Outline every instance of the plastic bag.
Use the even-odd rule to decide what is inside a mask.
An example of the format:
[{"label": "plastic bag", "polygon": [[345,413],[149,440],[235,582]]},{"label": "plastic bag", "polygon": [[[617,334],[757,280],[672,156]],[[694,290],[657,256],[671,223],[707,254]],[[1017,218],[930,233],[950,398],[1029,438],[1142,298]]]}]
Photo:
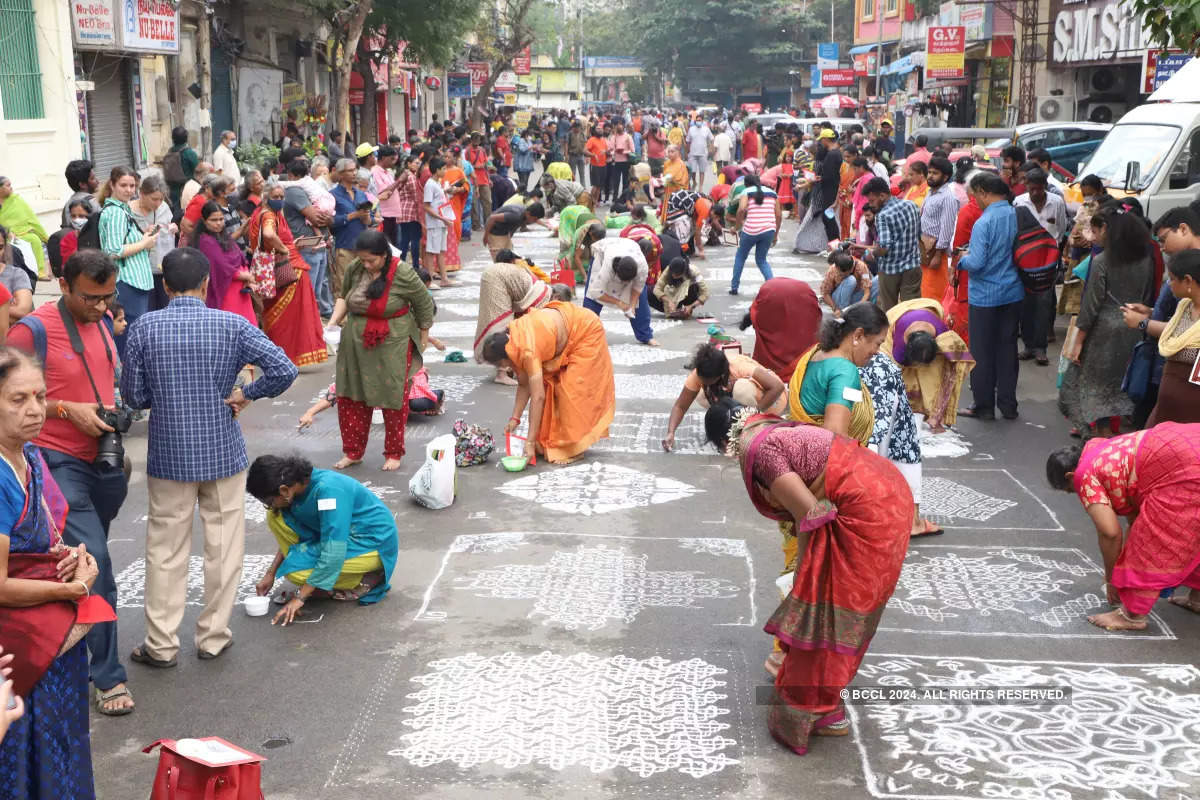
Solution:
[{"label": "plastic bag", "polygon": [[454,435],[456,440],[455,449],[455,462],[457,467],[466,467],[485,463],[490,455],[494,450],[494,439],[488,428],[475,424],[470,424],[461,419],[455,422],[453,426]]},{"label": "plastic bag", "polygon": [[430,509],[437,510],[448,507],[454,502],[456,491],[456,468],[454,458],[456,441],[454,434],[445,434],[434,439],[426,445],[426,460],[409,481],[409,494],[420,504]]}]

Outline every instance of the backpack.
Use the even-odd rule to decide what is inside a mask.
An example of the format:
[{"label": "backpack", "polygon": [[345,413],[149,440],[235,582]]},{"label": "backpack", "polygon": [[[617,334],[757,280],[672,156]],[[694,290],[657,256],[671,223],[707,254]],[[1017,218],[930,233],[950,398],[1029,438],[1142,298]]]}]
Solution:
[{"label": "backpack", "polygon": [[168,152],[163,158],[163,170],[164,178],[168,184],[181,185],[187,182],[188,179],[184,171],[182,164],[182,150]]},{"label": "backpack", "polygon": [[1051,234],[1043,228],[1037,218],[1028,208],[1018,206],[1016,210],[1017,232],[1013,245],[1013,260],[1019,276],[1027,294],[1037,294],[1052,289],[1056,281],[1060,253],[1057,242]]},{"label": "backpack", "polygon": [[[79,230],[77,238],[78,249],[101,249],[99,228],[102,210],[91,213],[82,229]],[[140,231],[132,216],[126,213],[129,227],[136,228]],[[127,228],[125,236],[129,234]]]},{"label": "backpack", "polygon": [[61,277],[64,259],[62,253],[62,241],[68,234],[77,233],[73,228],[63,228],[49,236],[46,247],[48,257],[52,274],[56,278]]}]

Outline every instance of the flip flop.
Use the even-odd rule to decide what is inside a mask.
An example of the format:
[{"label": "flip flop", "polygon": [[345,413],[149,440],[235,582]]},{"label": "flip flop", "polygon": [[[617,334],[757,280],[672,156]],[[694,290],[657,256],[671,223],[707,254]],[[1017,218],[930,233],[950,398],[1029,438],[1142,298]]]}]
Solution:
[{"label": "flip flop", "polygon": [[197,657],[202,660],[212,660],[218,658],[234,646],[235,640],[231,639],[225,646],[215,653],[211,653],[203,651],[197,651]]},{"label": "flip flop", "polygon": [[1169,599],[1169,603],[1185,609],[1193,613],[1200,614],[1200,604],[1182,597],[1178,598],[1173,597]]},{"label": "flip flop", "polygon": [[134,648],[130,655],[132,661],[152,667],[160,669],[164,669],[176,667],[178,663],[177,657],[165,660],[152,657],[145,651],[143,644]]},{"label": "flip flop", "polygon": [[924,536],[944,535],[944,529],[938,527],[928,519],[922,519],[923,528],[920,532],[911,534],[910,538],[914,538]]},{"label": "flip flop", "polygon": [[103,715],[114,717],[129,715],[134,710],[133,706],[108,710],[104,704],[121,697],[128,697],[132,700],[132,696],[127,687],[123,687],[106,692],[99,689],[95,689],[94,705],[97,712]]}]

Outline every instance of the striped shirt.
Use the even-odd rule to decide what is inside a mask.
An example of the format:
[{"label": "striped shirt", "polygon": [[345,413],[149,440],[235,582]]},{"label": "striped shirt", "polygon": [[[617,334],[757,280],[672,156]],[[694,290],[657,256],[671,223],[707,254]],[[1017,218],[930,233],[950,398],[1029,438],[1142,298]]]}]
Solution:
[{"label": "striped shirt", "polygon": [[753,235],[776,229],[775,211],[777,200],[776,192],[763,188],[764,199],[761,204],[756,201],[757,189],[750,189],[743,193],[742,197],[746,205],[745,217],[742,227],[742,234]]},{"label": "striped shirt", "polygon": [[99,237],[101,249],[112,257],[119,269],[118,281],[137,289],[147,291],[153,289],[153,277],[149,249],[142,250],[126,258],[121,258],[120,254],[125,245],[138,243],[143,239],[143,233],[134,220],[129,205],[110,196],[105,202],[99,221]]},{"label": "striped shirt", "polygon": [[928,195],[921,210],[920,230],[922,235],[935,239],[933,249],[947,251],[951,249],[956,226],[959,207],[950,184],[946,183]]}]

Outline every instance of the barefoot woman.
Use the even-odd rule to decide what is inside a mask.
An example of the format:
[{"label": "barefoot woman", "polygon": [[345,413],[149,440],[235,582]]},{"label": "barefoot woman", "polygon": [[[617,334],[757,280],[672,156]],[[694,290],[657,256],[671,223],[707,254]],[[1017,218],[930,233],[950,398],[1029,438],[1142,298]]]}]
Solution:
[{"label": "barefoot woman", "polygon": [[336,376],[338,416],[344,455],[335,465],[339,470],[361,462],[366,449],[373,410],[383,409],[385,433],[383,470],[397,470],[404,453],[404,437],[408,413],[407,382],[422,366],[422,353],[428,341],[428,330],[433,324],[433,301],[416,272],[392,256],[385,234],[370,230],[361,233],[356,243],[356,259],[346,268],[342,296],[337,300],[329,326],[344,325],[337,357]]},{"label": "barefoot woman", "polygon": [[490,364],[515,370],[518,382],[514,411],[506,426],[506,433],[515,430],[528,404],[529,408],[529,435],[524,454],[531,458],[539,452],[551,463],[567,463],[579,457],[597,440],[607,438],[615,407],[615,389],[612,364],[603,326],[596,314],[569,303],[554,301],[544,308],[534,310],[511,323],[507,331],[491,335],[484,343],[483,357]]},{"label": "barefoot woman", "polygon": [[806,753],[810,735],[845,735],[850,727],[838,692],[853,680],[899,577],[908,542],[914,508],[906,480],[892,464],[850,438],[813,425],[784,421],[773,415],[751,414],[730,398],[724,398],[707,412],[705,422],[708,439],[739,461],[747,493],[759,513],[771,519],[794,522],[800,553],[791,590],[764,628],[778,639],[786,655],[775,679],[776,700],[770,707],[768,723],[772,735],[799,755]]},{"label": "barefoot woman", "polygon": [[[1106,576],[1107,600],[1116,610],[1088,617],[1089,622],[1107,630],[1144,630],[1146,617],[1162,590],[1184,585],[1190,588],[1188,597],[1175,603],[1200,613],[1200,457],[1200,425],[1163,422],[1153,428],[1111,438],[1094,438],[1085,445],[1073,445],[1052,453],[1047,462],[1047,479],[1053,488],[1078,494],[1096,528]],[[1123,533],[1119,515],[1132,520]]]}]

